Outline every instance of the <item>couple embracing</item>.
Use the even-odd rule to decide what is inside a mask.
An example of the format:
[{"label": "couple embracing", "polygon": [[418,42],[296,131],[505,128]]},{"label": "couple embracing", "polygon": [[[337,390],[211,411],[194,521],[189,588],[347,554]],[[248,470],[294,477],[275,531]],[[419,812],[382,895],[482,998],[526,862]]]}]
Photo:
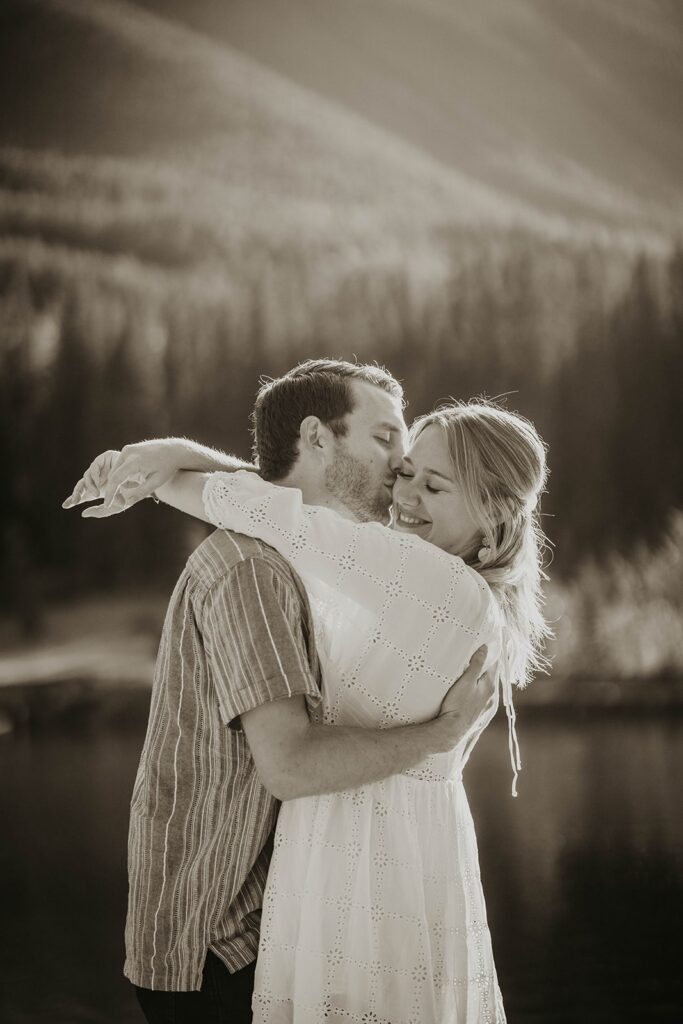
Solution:
[{"label": "couple embracing", "polygon": [[82,514],[100,519],[151,495],[218,527],[190,556],[169,603],[155,671],[149,723],[132,797],[129,842],[129,893],[125,968],[148,1022],[219,1022],[281,1024],[500,1024],[504,1021],[481,885],[474,828],[462,782],[462,767],[502,698],[507,713],[513,774],[519,767],[511,693],[537,665],[546,628],[540,610],[541,549],[536,505],[546,478],[544,446],[530,422],[490,403],[451,403],[405,427],[401,385],[382,368],[323,359],[308,361],[261,387],[253,415],[256,467],[182,439],[144,442],[98,456],[64,505],[105,498]]}]

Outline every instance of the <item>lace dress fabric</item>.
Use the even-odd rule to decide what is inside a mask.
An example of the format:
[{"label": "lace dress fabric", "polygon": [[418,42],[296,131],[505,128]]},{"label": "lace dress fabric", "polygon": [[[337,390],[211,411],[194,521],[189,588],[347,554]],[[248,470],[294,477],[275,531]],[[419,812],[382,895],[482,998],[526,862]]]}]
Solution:
[{"label": "lace dress fabric", "polygon": [[[287,801],[281,808],[264,902],[253,1006],[254,1024],[320,1024],[324,1021],[363,1024],[500,1024],[506,1019],[497,982],[479,870],[475,832],[461,776],[463,766],[485,722],[449,753],[432,756],[404,773],[356,789]],[[437,714],[445,692],[483,642],[496,658],[500,648],[500,625],[495,603],[485,582],[461,560],[421,540],[374,524],[358,524],[326,509],[303,505],[300,491],[268,484],[250,472],[211,475],[203,494],[207,517],[214,525],[258,537],[281,552],[298,572],[309,594],[323,673],[323,700],[313,716],[324,723],[385,728],[429,720]]]}]

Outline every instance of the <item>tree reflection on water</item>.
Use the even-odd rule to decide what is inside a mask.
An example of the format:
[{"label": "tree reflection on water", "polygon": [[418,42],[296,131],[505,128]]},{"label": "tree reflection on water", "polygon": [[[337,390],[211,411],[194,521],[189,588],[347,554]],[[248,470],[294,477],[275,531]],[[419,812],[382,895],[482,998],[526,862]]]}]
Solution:
[{"label": "tree reflection on water", "polygon": [[[474,754],[465,779],[476,824],[490,926],[509,1024],[565,1024],[678,1021],[683,1016],[683,993],[677,959],[683,910],[683,825],[677,812],[677,783],[683,767],[683,722],[662,717],[641,721],[605,717],[564,722],[539,718],[521,724],[524,766],[518,800],[512,800],[504,723],[491,727]],[[0,738],[0,774],[3,780],[2,818],[9,841],[0,846],[3,984],[0,993],[0,1018],[4,1023],[129,1024],[141,1021],[130,987],[121,974],[126,893],[126,838],[128,802],[143,736],[143,722],[133,726],[10,735]]]},{"label": "tree reflection on water", "polygon": [[584,1021],[680,1021],[683,1004],[683,987],[680,969],[680,932],[683,907],[683,888],[680,869],[666,855],[653,851],[643,856],[622,848],[609,851],[599,845],[583,849],[568,849],[560,860],[561,899],[551,912],[543,957],[544,988],[548,994],[554,991],[567,1020]]},{"label": "tree reflection on water", "polygon": [[683,993],[676,959],[683,916],[683,824],[677,809],[677,780],[683,767],[682,722],[661,719],[599,718],[565,722],[537,720],[521,726],[524,767],[516,802],[500,795],[508,774],[502,732],[493,729],[484,738],[467,782],[478,832],[483,879],[501,983],[510,1024],[537,1022],[667,1022],[682,1019]]}]

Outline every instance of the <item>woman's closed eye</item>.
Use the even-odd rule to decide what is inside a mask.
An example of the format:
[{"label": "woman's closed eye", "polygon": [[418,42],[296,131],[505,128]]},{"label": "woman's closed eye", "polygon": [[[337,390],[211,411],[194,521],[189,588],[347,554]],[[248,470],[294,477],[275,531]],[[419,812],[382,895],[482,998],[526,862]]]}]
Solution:
[{"label": "woman's closed eye", "polygon": [[[442,493],[443,488],[436,488],[428,483],[425,484],[425,488],[429,493],[434,494]],[[403,470],[397,472],[397,476],[403,479],[409,480],[414,478],[414,474],[409,473]]]}]

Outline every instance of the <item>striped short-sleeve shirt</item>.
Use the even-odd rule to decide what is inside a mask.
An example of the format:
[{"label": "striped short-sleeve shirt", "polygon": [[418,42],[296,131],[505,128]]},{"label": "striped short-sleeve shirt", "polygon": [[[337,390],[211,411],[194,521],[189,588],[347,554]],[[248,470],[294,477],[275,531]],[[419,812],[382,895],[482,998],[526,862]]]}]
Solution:
[{"label": "striped short-sleeve shirt", "polygon": [[155,671],[148,728],[132,796],[128,856],[129,882],[125,974],[137,987],[183,992],[200,989],[207,950],[214,952],[232,972],[247,966],[256,957],[263,895],[278,804],[260,783],[240,722],[241,714],[270,701],[302,693],[313,710],[320,700],[320,678],[309,605],[303,586],[282,556],[262,542],[219,529],[194,551],[177,583],[167,611]]}]

